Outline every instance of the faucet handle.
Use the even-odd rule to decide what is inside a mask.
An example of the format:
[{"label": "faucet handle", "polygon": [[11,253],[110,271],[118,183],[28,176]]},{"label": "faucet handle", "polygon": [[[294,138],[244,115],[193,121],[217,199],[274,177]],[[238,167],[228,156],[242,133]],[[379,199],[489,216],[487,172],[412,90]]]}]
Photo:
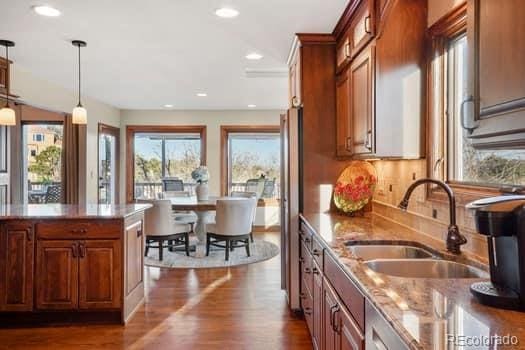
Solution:
[{"label": "faucet handle", "polygon": [[448,229],[446,243],[447,247],[447,251],[448,250],[454,254],[459,254],[461,253],[460,248],[460,246],[467,243],[467,239],[461,234],[460,235],[459,228],[455,225],[450,225]]}]

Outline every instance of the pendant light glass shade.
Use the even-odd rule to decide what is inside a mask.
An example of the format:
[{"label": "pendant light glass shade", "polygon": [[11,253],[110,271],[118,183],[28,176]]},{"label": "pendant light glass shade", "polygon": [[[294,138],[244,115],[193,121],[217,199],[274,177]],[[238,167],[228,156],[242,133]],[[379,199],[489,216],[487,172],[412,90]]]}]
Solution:
[{"label": "pendant light glass shade", "polygon": [[16,124],[16,115],[14,110],[6,106],[5,108],[0,109],[0,125],[11,126],[17,125]]},{"label": "pendant light glass shade", "polygon": [[[10,84],[7,84],[6,95],[6,102],[4,107],[0,111],[0,125],[11,126],[16,125],[16,115],[14,110],[10,108],[9,103],[9,98],[10,92],[9,90]],[[9,67],[10,63],[9,58],[9,47],[14,47],[15,43],[9,40],[0,39],[0,45],[5,47],[6,57],[5,57],[7,68],[8,75],[10,71]]]},{"label": "pendant light glass shade", "polygon": [[75,124],[87,124],[87,110],[83,107],[80,105],[73,109],[72,116],[72,123]]},{"label": "pendant light glass shade", "polygon": [[79,40],[73,40],[72,43],[73,46],[78,47],[78,100],[79,98],[78,105],[73,109],[72,116],[72,124],[78,124],[83,125],[87,124],[87,110],[82,106],[81,99],[81,69],[80,52],[80,48],[87,46],[86,42]]}]

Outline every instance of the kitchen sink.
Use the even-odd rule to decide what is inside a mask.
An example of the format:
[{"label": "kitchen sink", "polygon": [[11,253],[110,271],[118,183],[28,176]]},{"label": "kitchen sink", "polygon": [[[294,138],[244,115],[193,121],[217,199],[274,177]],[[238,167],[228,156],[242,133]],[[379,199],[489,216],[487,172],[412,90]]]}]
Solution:
[{"label": "kitchen sink", "polygon": [[373,271],[384,274],[394,276],[410,278],[423,278],[446,279],[469,278],[489,278],[488,274],[481,270],[464,264],[443,260],[433,260],[427,259],[423,260],[411,259],[406,259],[384,260],[379,259],[366,262],[366,265]]},{"label": "kitchen sink", "polygon": [[352,253],[352,254],[364,260],[385,259],[417,259],[432,258],[433,254],[421,248],[407,245],[393,245],[375,244],[373,245],[352,245],[347,247]]}]

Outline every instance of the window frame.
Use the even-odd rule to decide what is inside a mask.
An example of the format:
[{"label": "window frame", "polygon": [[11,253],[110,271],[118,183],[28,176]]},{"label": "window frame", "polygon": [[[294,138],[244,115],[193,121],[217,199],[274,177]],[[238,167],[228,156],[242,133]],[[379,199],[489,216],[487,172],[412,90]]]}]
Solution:
[{"label": "window frame", "polygon": [[[228,147],[230,134],[236,134],[243,133],[250,134],[257,133],[262,134],[266,133],[271,134],[281,134],[280,125],[221,125],[221,132],[220,153],[221,162],[220,173],[221,195],[228,196],[228,179],[229,157]],[[258,206],[265,206],[275,204],[279,201],[272,199],[261,199],[259,201]]]},{"label": "window frame", "polygon": [[[447,160],[448,154],[447,138],[448,128],[446,114],[448,100],[447,93],[447,55],[448,43],[467,33],[467,4],[463,3],[452,10],[440,19],[428,29],[428,36],[430,40],[427,68],[428,83],[427,106],[428,118],[427,143],[427,171],[430,177],[444,181],[452,187],[460,204],[465,204],[476,199],[498,195],[502,193],[502,185],[493,186],[450,180]],[[447,201],[447,195],[440,189],[431,185],[427,185],[427,199],[442,202]]]},{"label": "window frame", "polygon": [[134,196],[134,182],[135,168],[134,164],[135,154],[134,146],[135,134],[140,133],[182,133],[180,134],[189,133],[199,134],[201,143],[201,165],[206,165],[207,159],[207,148],[206,150],[207,141],[206,137],[207,133],[207,129],[206,125],[186,125],[182,126],[176,125],[160,125],[156,126],[148,125],[127,125],[126,128],[126,203],[133,203],[135,199]]}]

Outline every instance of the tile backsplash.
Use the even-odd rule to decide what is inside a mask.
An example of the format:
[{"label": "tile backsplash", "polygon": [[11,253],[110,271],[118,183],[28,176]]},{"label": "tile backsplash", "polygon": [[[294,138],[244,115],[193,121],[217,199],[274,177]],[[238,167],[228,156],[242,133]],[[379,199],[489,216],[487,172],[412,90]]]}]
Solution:
[{"label": "tile backsplash", "polygon": [[[412,228],[426,235],[436,238],[444,243],[449,219],[449,209],[447,203],[426,199],[425,186],[418,187],[412,195],[407,213],[396,208],[403,197],[406,190],[414,180],[426,177],[427,171],[426,160],[402,160],[388,161],[384,160],[372,162],[378,173],[378,184],[374,196],[373,211],[392,220]],[[477,256],[482,260],[487,261],[487,243],[484,237],[476,233],[475,224],[472,213],[462,206],[458,205],[456,214],[457,220],[461,233],[467,237],[468,243],[462,249]]]}]

